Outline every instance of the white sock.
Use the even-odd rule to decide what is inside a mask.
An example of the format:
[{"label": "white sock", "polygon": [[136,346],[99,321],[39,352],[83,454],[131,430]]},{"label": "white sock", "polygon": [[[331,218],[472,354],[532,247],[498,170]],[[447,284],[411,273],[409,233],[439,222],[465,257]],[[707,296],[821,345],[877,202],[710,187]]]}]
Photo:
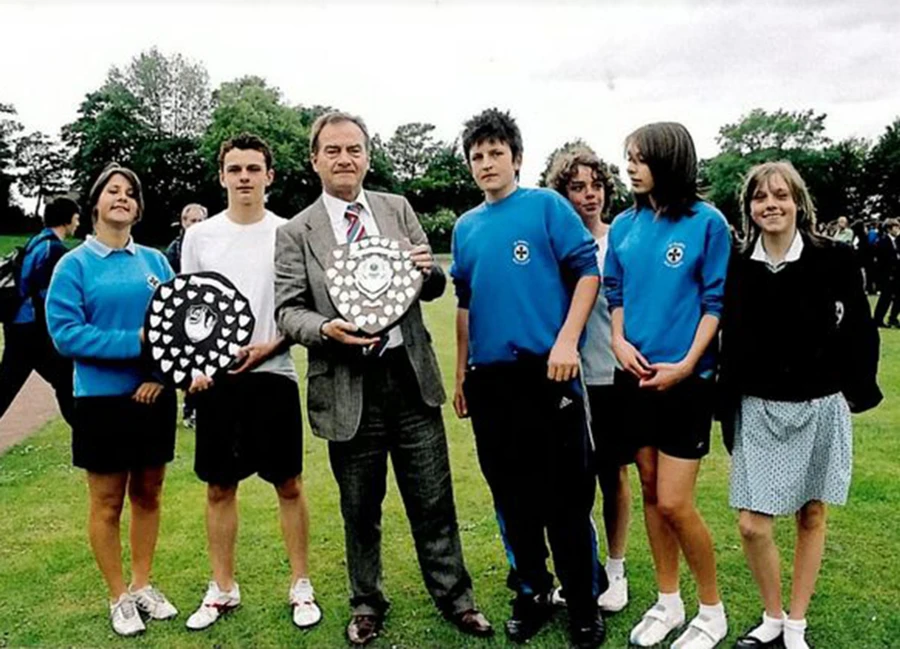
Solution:
[{"label": "white sock", "polygon": [[809,645],[805,642],[805,631],[807,627],[807,623],[805,619],[801,620],[795,620],[787,618],[784,623],[784,640],[785,649],[809,649]]},{"label": "white sock", "polygon": [[675,591],[674,593],[664,593],[660,592],[658,595],[658,603],[665,607],[669,611],[684,611],[684,604],[679,591]]},{"label": "white sock", "polygon": [[605,565],[605,571],[609,579],[612,580],[616,578],[625,578],[625,558],[617,559],[608,556]]},{"label": "white sock", "polygon": [[717,630],[723,638],[727,633],[727,619],[722,601],[714,605],[707,605],[700,603],[698,614],[709,619],[713,628]]},{"label": "white sock", "polygon": [[764,612],[761,624],[747,634],[765,643],[771,642],[781,635],[784,628],[784,621],[785,615],[783,611],[780,618],[774,618],[769,616]]}]

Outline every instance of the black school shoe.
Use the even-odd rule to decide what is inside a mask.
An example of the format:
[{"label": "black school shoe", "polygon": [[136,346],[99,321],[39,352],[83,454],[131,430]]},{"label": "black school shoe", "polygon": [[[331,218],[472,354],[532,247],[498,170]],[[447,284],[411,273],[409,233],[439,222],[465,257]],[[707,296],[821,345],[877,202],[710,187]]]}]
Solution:
[{"label": "black school shoe", "polygon": [[570,638],[575,649],[595,649],[603,644],[606,635],[605,622],[601,612],[598,608],[596,612],[595,617],[582,623],[573,622],[570,626]]},{"label": "black school shoe", "polygon": [[783,649],[783,635],[780,635],[771,641],[764,642],[753,636],[748,633],[738,638],[733,645],[733,649]]},{"label": "black school shoe", "polygon": [[548,593],[533,595],[520,595],[513,601],[512,610],[512,615],[505,624],[506,633],[509,639],[516,643],[525,643],[540,631],[540,630],[552,617],[553,610]]}]

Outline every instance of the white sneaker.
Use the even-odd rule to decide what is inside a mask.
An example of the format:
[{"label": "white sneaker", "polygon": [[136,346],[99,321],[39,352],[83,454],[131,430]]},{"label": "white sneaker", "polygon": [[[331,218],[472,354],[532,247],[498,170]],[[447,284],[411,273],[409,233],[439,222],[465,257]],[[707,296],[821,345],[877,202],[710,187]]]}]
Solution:
[{"label": "white sneaker", "polygon": [[715,617],[700,613],[690,622],[688,627],[671,646],[671,649],[714,649],[727,635],[728,630],[727,619],[724,614]]},{"label": "white sneaker", "polygon": [[133,636],[144,632],[146,628],[140,616],[134,601],[132,597],[127,593],[123,593],[118,600],[110,605],[111,622],[113,628],[116,633],[122,636]]},{"label": "white sneaker", "polygon": [[599,607],[603,612],[614,613],[621,611],[628,605],[628,579],[622,575],[609,580],[609,586],[607,590],[599,596],[597,602]]},{"label": "white sneaker", "polygon": [[187,628],[193,630],[201,630],[207,628],[216,622],[221,615],[240,606],[241,601],[239,587],[236,581],[230,591],[221,591],[215,581],[210,581],[207,591],[200,606],[188,619],[186,623]]},{"label": "white sneaker", "polygon": [[632,630],[630,636],[630,642],[634,645],[641,647],[651,647],[661,642],[674,630],[684,624],[685,614],[683,605],[667,607],[662,604],[657,603],[646,612],[639,623]]},{"label": "white sneaker", "polygon": [[178,611],[167,599],[162,593],[151,585],[148,585],[143,588],[136,591],[130,591],[132,596],[138,609],[148,615],[151,619],[160,620],[165,620],[173,618],[177,615]]},{"label": "white sneaker", "polygon": [[317,624],[322,618],[322,612],[318,605],[316,604],[312,585],[309,579],[305,578],[299,578],[289,592],[289,597],[290,603],[293,608],[293,621],[296,626],[302,629],[308,628]]}]

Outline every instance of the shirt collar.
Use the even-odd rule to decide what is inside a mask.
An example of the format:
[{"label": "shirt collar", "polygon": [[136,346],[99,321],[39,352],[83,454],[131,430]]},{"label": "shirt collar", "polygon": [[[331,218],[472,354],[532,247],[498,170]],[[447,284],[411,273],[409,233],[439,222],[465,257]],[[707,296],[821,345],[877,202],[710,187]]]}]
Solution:
[{"label": "shirt collar", "polygon": [[324,204],[330,220],[333,224],[342,228],[345,226],[344,217],[347,207],[353,203],[358,203],[362,205],[366,213],[374,218],[373,213],[368,203],[364,190],[360,190],[360,192],[354,200],[349,202],[331,195],[324,191],[322,195]]},{"label": "shirt collar", "polygon": [[[104,258],[114,253],[117,249],[112,248],[103,243],[93,235],[88,235],[85,244],[92,251],[102,258]],[[128,241],[123,249],[125,251],[132,255],[136,254],[136,247],[134,243],[133,237],[129,237]]]},{"label": "shirt collar", "polygon": [[791,244],[782,261],[778,262],[773,261],[765,250],[763,244],[761,235],[758,237],[751,256],[751,260],[758,261],[765,263],[772,272],[777,272],[783,269],[787,263],[796,261],[800,258],[804,245],[802,237],[798,231],[797,231]]}]

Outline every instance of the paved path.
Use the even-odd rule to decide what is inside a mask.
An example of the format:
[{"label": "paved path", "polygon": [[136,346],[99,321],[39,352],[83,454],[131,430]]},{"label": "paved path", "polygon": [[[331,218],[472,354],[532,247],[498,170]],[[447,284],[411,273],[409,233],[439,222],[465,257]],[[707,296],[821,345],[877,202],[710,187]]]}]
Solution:
[{"label": "paved path", "polygon": [[54,393],[52,387],[33,371],[29,378],[8,410],[0,421],[0,455],[11,446],[16,444],[38,429],[50,419],[59,416],[59,412]]}]

